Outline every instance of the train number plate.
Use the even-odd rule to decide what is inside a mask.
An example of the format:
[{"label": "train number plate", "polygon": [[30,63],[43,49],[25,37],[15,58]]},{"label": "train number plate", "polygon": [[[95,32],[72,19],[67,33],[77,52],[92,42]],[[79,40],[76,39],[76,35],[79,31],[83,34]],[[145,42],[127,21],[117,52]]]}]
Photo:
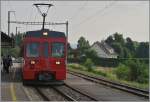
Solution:
[{"label": "train number plate", "polygon": [[40,75],[39,73],[38,79],[41,81],[48,81],[53,79],[53,78],[52,74],[46,73],[41,73]]}]

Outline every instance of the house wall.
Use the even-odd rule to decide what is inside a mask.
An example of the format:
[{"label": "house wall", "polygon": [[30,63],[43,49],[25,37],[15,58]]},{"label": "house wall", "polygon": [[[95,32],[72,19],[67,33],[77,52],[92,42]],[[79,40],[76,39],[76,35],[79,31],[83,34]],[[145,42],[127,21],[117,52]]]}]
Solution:
[{"label": "house wall", "polygon": [[96,44],[95,44],[90,48],[96,51],[98,56],[104,58],[109,58],[109,56]]},{"label": "house wall", "polygon": [[[96,44],[95,44],[90,48],[96,51],[98,56],[98,57],[103,58],[117,58],[117,55],[112,54],[108,54],[101,48]],[[112,50],[111,48],[112,52],[114,52],[113,49]]]}]

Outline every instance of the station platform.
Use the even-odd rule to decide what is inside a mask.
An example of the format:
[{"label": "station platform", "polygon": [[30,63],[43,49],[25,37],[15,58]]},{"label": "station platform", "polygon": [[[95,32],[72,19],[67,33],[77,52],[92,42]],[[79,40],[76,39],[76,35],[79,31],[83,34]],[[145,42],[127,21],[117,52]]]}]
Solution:
[{"label": "station platform", "polygon": [[19,63],[13,63],[13,65],[10,69],[9,71],[11,72],[7,73],[2,69],[1,70],[1,101],[29,101],[28,97],[25,91],[24,90],[22,83],[21,76],[21,64]]}]

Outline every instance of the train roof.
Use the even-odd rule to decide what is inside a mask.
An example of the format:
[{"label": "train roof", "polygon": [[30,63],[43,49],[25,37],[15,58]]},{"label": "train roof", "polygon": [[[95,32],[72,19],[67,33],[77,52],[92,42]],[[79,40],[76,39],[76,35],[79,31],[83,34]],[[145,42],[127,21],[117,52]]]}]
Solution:
[{"label": "train roof", "polygon": [[25,38],[26,37],[53,37],[51,38],[64,37],[65,39],[65,33],[56,31],[50,31],[47,29],[45,29],[43,30],[30,31],[26,32]]}]

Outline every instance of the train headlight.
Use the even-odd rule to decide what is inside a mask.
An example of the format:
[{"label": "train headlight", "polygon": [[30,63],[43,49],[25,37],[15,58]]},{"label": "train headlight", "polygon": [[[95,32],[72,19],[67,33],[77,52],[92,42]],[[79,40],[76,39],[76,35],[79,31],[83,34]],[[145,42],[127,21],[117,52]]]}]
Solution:
[{"label": "train headlight", "polygon": [[49,34],[47,32],[43,32],[43,35],[47,36]]},{"label": "train headlight", "polygon": [[59,65],[61,63],[58,61],[56,61],[56,64]]},{"label": "train headlight", "polygon": [[35,64],[35,61],[31,61],[31,64]]}]

